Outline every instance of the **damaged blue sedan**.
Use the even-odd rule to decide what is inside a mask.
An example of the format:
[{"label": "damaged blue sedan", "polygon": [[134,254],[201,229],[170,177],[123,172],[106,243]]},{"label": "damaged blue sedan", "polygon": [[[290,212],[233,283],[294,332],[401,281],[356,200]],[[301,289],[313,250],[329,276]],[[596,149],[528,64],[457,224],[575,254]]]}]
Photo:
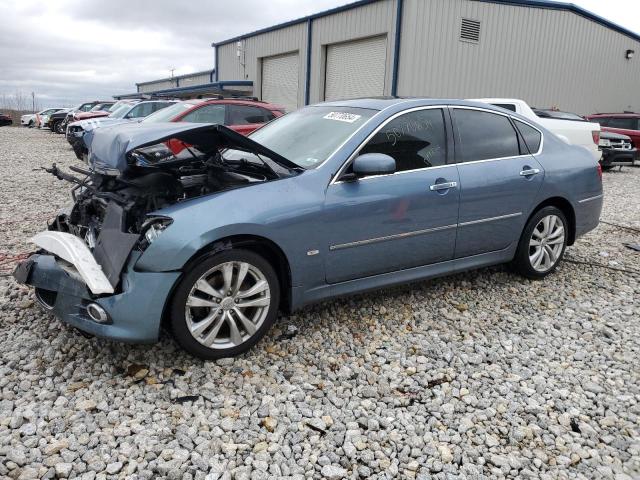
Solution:
[{"label": "damaged blue sedan", "polygon": [[587,150],[569,145],[540,126],[512,112],[484,104],[461,101],[387,98],[350,100],[309,106],[273,121],[247,138],[217,124],[135,124],[95,130],[87,167],[65,172],[53,166],[49,172],[72,184],[73,206],[32,239],[40,249],[19,265],[13,275],[20,282],[33,286],[39,302],[64,322],[96,336],[131,342],[155,342],[164,323],[186,351],[205,359],[236,355],[249,349],[268,331],[278,315],[320,300],[438,276],[484,266],[509,262],[525,277],[540,279],[555,271],[568,245],[598,225],[603,196],[601,170]]}]

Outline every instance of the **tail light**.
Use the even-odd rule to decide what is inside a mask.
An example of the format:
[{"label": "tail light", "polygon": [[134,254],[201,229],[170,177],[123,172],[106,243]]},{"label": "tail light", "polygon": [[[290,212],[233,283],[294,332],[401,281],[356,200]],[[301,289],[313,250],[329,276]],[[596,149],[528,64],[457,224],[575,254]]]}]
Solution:
[{"label": "tail light", "polygon": [[603,172],[602,171],[602,167],[600,163],[598,163],[597,166],[597,172],[600,180],[602,181]]},{"label": "tail light", "polygon": [[596,145],[599,145],[600,135],[600,131],[592,131],[592,136],[593,140]]}]

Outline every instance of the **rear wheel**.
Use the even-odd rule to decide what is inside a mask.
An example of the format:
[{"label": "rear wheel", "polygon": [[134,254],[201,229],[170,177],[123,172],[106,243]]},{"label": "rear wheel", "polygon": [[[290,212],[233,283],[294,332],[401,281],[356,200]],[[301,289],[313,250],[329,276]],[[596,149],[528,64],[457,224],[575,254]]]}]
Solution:
[{"label": "rear wheel", "polygon": [[522,234],[514,260],[514,264],[519,273],[528,278],[537,279],[543,278],[554,271],[562,258],[567,244],[568,224],[565,215],[557,207],[549,206],[541,209],[530,218]]},{"label": "rear wheel", "polygon": [[185,275],[174,295],[171,307],[171,324],[174,335],[179,344],[190,353],[204,359],[213,359],[237,355],[248,350],[262,338],[274,322],[278,311],[280,292],[278,279],[272,266],[262,257],[254,252],[238,249],[233,249],[218,253],[204,259]]}]

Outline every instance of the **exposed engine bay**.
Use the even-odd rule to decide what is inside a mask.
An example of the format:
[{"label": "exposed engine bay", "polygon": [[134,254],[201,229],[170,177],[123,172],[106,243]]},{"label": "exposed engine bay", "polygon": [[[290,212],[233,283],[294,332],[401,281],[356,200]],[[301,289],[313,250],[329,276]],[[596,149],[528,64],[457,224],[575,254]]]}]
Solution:
[{"label": "exposed engine bay", "polygon": [[74,203],[70,211],[59,214],[49,226],[49,230],[72,234],[85,243],[113,287],[117,287],[122,269],[133,248],[143,251],[172,223],[170,218],[149,214],[176,203],[222,191],[276,179],[293,174],[294,170],[247,149],[220,148],[220,141],[195,145],[173,136],[126,151],[126,167],[123,171],[111,169],[106,171],[93,168],[70,167],[75,174],[63,172],[55,165],[45,170],[60,179],[73,183],[72,195]]}]

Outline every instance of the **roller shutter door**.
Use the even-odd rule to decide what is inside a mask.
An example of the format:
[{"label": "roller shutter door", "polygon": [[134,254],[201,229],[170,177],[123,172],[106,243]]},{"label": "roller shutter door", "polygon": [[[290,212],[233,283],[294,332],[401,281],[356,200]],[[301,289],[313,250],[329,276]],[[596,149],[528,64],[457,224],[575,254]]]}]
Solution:
[{"label": "roller shutter door", "polygon": [[298,96],[299,62],[298,52],[295,53],[262,58],[262,100],[283,106],[289,111],[297,110]]},{"label": "roller shutter door", "polygon": [[384,94],[384,90],[386,63],[386,47],[387,43],[385,35],[357,41],[336,44],[327,46],[326,57],[325,100],[333,100],[371,96],[380,96]]}]

